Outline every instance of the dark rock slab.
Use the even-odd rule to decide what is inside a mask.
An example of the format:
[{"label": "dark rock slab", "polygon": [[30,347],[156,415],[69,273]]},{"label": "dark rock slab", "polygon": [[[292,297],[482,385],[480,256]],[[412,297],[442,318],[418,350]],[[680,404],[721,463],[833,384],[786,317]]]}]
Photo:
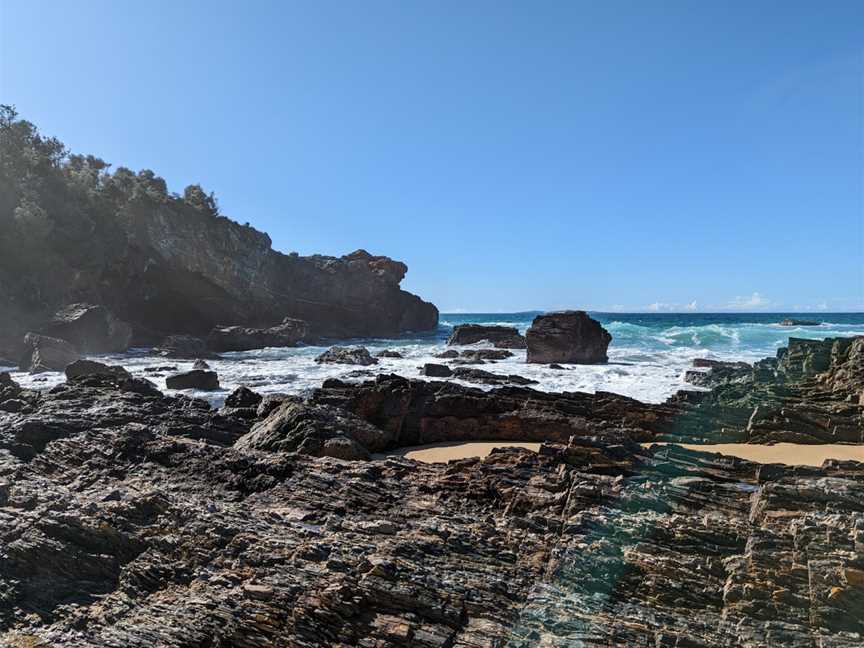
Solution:
[{"label": "dark rock slab", "polygon": [[220,387],[217,373],[213,371],[194,369],[190,371],[174,374],[166,378],[166,386],[170,389],[182,390],[187,389],[192,389],[206,391],[212,391],[220,389]]},{"label": "dark rock slab", "polygon": [[498,374],[474,368],[460,367],[453,370],[452,376],[465,381],[485,384],[500,385],[512,384],[513,385],[526,385],[537,384],[538,381],[515,375],[510,375]]},{"label": "dark rock slab", "polygon": [[165,338],[153,351],[157,355],[168,358],[186,359],[213,358],[217,356],[210,351],[205,340],[191,335],[172,335]]}]

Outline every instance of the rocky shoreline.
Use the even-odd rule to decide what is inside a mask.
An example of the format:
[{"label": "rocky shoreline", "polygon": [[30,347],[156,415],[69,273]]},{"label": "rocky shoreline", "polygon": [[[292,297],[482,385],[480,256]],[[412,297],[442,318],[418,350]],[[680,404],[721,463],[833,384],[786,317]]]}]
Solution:
[{"label": "rocky shoreline", "polygon": [[[486,390],[384,374],[361,384],[329,379],[307,399],[236,390],[219,410],[188,396],[165,396],[142,378],[79,366],[66,383],[44,392],[24,390],[3,374],[0,383],[0,644],[12,646],[436,646],[635,645],[670,646],[860,646],[864,628],[864,464],[829,461],[819,468],[764,465],[667,446],[644,447],[637,442],[711,440],[861,443],[864,338],[791,342],[788,350],[753,367],[723,368],[710,392],[683,393],[658,406],[611,394],[547,393],[520,386]],[[369,461],[371,452],[407,445],[455,440],[540,441],[540,453],[503,449],[481,459],[429,465],[395,457]]]}]

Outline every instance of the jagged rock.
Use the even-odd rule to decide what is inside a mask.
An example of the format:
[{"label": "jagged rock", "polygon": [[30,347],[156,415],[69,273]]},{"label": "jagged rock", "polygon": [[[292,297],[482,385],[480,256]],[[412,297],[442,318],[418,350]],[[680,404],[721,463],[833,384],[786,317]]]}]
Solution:
[{"label": "jagged rock", "polygon": [[526,341],[524,336],[520,335],[515,327],[499,326],[491,326],[475,324],[464,324],[455,326],[452,333],[447,342],[448,345],[468,345],[483,341],[487,341],[497,348],[515,348],[520,349],[526,347]]},{"label": "jagged rock", "polygon": [[197,359],[193,364],[192,369],[195,370],[210,370],[210,365],[205,360],[201,359]]},{"label": "jagged rock", "polygon": [[780,326],[792,327],[801,326],[817,326],[821,325],[821,322],[813,320],[800,319],[790,318],[779,321]]},{"label": "jagged rock", "polygon": [[566,368],[556,363],[552,363],[550,364],[549,365],[549,369],[560,370],[566,370]]},{"label": "jagged rock", "polygon": [[731,362],[703,359],[693,359],[693,367],[703,368],[707,370],[689,370],[685,372],[684,381],[690,384],[707,388],[711,388],[728,381],[737,380],[744,380],[752,374],[752,366],[743,362]]},{"label": "jagged rock", "polygon": [[350,383],[335,379],[328,380],[312,394],[311,403],[332,405],[350,411],[392,435],[396,446],[405,446],[459,440],[545,441],[566,442],[572,435],[587,436],[613,433],[639,441],[649,441],[680,429],[675,416],[682,411],[682,407],[646,404],[623,396],[602,392],[594,394],[572,393],[557,394],[537,391],[524,387],[503,387],[487,391],[450,382],[411,380],[395,375],[380,375],[373,381]]},{"label": "jagged rock", "polygon": [[527,363],[560,363],[589,364],[604,363],[608,361],[607,349],[612,337],[599,323],[591,318],[583,311],[565,311],[536,316],[526,334],[527,346]]},{"label": "jagged rock", "polygon": [[334,346],[329,349],[315,358],[315,362],[320,363],[350,364],[367,366],[378,363],[378,359],[372,357],[369,352],[365,347],[346,347]]},{"label": "jagged rock", "polygon": [[129,348],[132,337],[132,329],[130,325],[116,318],[112,312],[104,306],[81,303],[67,305],[57,312],[49,323],[43,328],[43,332],[47,335],[68,341],[83,353],[101,353],[124,352]]},{"label": "jagged rock", "polygon": [[402,359],[403,355],[399,352],[392,350],[386,349],[379,352],[374,356],[377,358],[387,358]]},{"label": "jagged rock", "polygon": [[64,340],[34,333],[28,333],[23,340],[26,350],[20,362],[19,370],[37,373],[48,371],[62,371],[70,364],[80,359],[80,355],[73,345]]},{"label": "jagged rock", "polygon": [[538,381],[526,378],[516,375],[508,375],[498,374],[478,369],[463,367],[458,367],[453,372],[453,376],[459,379],[471,382],[496,385],[515,384],[513,385],[526,385],[537,384]]},{"label": "jagged rock", "polygon": [[166,386],[170,389],[182,390],[187,389],[193,389],[205,391],[211,391],[220,389],[217,372],[196,369],[190,371],[174,374],[166,378]]},{"label": "jagged rock", "polygon": [[217,352],[229,352],[244,351],[269,347],[294,347],[300,342],[309,337],[309,327],[306,321],[286,317],[279,325],[263,329],[238,326],[224,326],[214,328],[208,336],[207,342],[210,349]]},{"label": "jagged rock", "polygon": [[238,440],[235,446],[239,449],[251,449],[275,452],[297,452],[314,456],[329,456],[344,459],[369,460],[369,452],[383,450],[389,443],[390,437],[382,431],[350,413],[331,406],[310,404],[288,401],[270,413],[268,417],[254,426],[248,434]]},{"label": "jagged rock", "polygon": [[131,378],[131,374],[121,366],[110,366],[99,362],[82,359],[69,364],[65,369],[65,374],[68,381],[88,375],[103,375],[114,376],[118,378]]},{"label": "jagged rock", "polygon": [[167,358],[188,359],[213,358],[217,356],[209,351],[206,343],[203,339],[188,335],[172,335],[165,338],[158,346],[153,349],[154,354]]},{"label": "jagged rock", "polygon": [[430,363],[426,363],[421,370],[421,375],[429,377],[449,377],[453,375],[453,371],[445,365]]}]

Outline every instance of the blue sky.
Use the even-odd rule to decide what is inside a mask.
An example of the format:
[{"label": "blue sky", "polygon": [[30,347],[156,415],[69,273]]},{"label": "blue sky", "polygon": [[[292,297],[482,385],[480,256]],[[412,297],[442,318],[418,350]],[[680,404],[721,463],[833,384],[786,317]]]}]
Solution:
[{"label": "blue sky", "polygon": [[95,153],[115,165],[154,169],[176,192],[194,181],[217,193],[224,214],[268,232],[278,250],[342,255],[360,247],[406,261],[410,270],[403,285],[446,310],[497,311],[576,307],[610,310],[864,310],[864,2],[737,2],[677,1],[513,2],[458,1],[173,2],[0,0],[0,99],[78,152]]}]

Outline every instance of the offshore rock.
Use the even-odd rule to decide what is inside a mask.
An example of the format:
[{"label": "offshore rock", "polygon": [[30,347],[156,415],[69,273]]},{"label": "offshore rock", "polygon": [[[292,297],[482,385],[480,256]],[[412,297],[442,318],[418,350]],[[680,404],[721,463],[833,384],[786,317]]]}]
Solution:
[{"label": "offshore rock", "polygon": [[780,326],[794,327],[797,326],[819,326],[821,322],[813,320],[800,319],[790,318],[779,321]]},{"label": "offshore rock", "polygon": [[264,329],[238,326],[216,327],[208,334],[207,342],[210,349],[217,352],[244,351],[269,347],[294,347],[309,336],[309,327],[307,322],[290,318],[285,318],[280,325]]},{"label": "offshore rock", "polygon": [[28,371],[32,373],[39,373],[47,371],[62,371],[70,364],[81,358],[75,347],[67,341],[30,332],[25,335],[24,340],[25,351],[21,359],[19,367],[21,371]]},{"label": "offshore rock", "polygon": [[505,349],[477,349],[475,350],[468,350],[462,351],[459,355],[459,357],[467,361],[492,361],[505,359],[513,356],[513,353]]},{"label": "offshore rock", "polygon": [[378,359],[373,357],[365,347],[346,347],[334,346],[329,349],[315,358],[316,363],[325,363],[346,364],[366,366],[378,363]]},{"label": "offshore rock", "polygon": [[170,389],[182,390],[187,389],[193,389],[205,391],[212,391],[220,389],[217,372],[199,369],[194,369],[190,371],[178,373],[171,375],[166,378],[166,386]]},{"label": "offshore rock", "polygon": [[564,311],[555,313],[550,313],[537,316],[526,333],[527,347],[527,362],[548,364],[552,363],[595,364],[608,362],[607,349],[612,337],[598,322],[590,317],[583,311]]},{"label": "offshore rock", "polygon": [[482,325],[476,324],[463,324],[455,326],[447,342],[448,345],[468,345],[483,341],[487,341],[497,348],[525,348],[526,344],[525,339],[515,327]]},{"label": "offshore rock", "polygon": [[66,306],[58,311],[42,331],[47,335],[67,340],[83,353],[115,353],[124,352],[129,348],[132,337],[132,329],[130,325],[116,318],[110,310],[100,305],[77,303]]}]

